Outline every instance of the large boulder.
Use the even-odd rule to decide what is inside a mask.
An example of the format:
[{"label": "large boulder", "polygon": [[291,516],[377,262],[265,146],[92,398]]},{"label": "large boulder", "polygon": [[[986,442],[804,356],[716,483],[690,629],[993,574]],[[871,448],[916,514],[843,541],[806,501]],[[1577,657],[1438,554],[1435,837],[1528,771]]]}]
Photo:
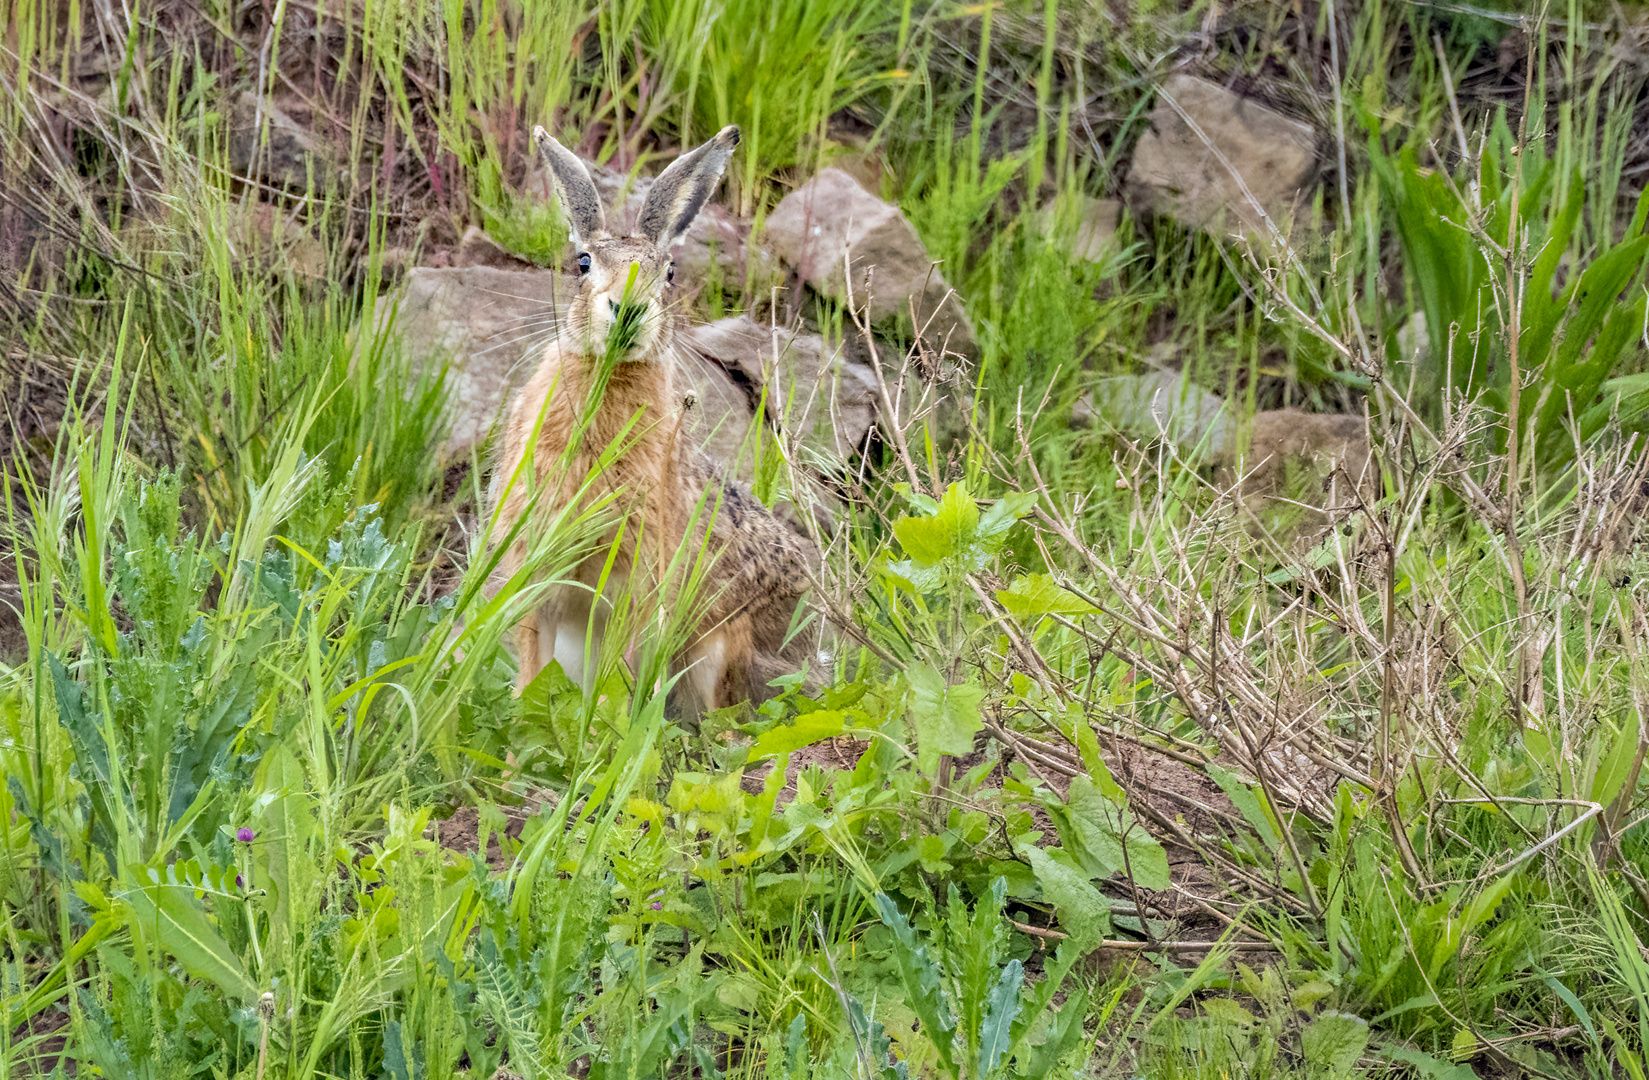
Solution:
[{"label": "large boulder", "polygon": [[1222,235],[1238,229],[1261,241],[1271,236],[1254,202],[1283,234],[1287,235],[1294,212],[1309,195],[1309,183],[1315,167],[1317,134],[1314,128],[1207,80],[1178,73],[1164,83],[1151,118],[1151,128],[1139,139],[1129,172],[1130,191],[1136,203],[1199,229]]},{"label": "large boulder", "polygon": [[965,311],[907,219],[897,208],[866,191],[847,171],[827,167],[802,186],[785,197],[766,220],[766,238],[778,256],[817,292],[837,300],[847,300],[850,285],[855,304],[868,303],[871,321],[878,322],[891,317],[909,317],[914,303],[916,327],[929,345],[972,357],[977,355],[977,341]]},{"label": "large boulder", "polygon": [[412,267],[397,290],[379,301],[374,321],[374,337],[389,334],[410,359],[414,372],[444,363],[448,366],[450,432],[445,446],[449,457],[462,457],[484,442],[510,394],[533,371],[539,350],[557,333],[557,313],[564,310],[575,283],[550,270],[511,270],[479,265],[459,268]]},{"label": "large boulder", "polygon": [[821,459],[813,463],[835,468],[861,450],[877,416],[875,377],[861,366],[848,361],[840,348],[829,345],[821,336],[770,326],[740,315],[693,328],[685,335],[690,368],[695,360],[710,362],[748,388],[747,396],[765,397],[766,423],[797,438],[807,450]]}]

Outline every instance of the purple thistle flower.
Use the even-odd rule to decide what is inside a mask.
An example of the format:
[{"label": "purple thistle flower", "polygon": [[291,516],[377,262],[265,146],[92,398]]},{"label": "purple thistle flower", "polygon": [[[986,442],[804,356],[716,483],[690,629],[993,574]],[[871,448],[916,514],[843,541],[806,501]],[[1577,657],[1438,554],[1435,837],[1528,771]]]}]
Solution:
[{"label": "purple thistle flower", "polygon": [[237,888],[244,888],[243,880],[241,875],[237,874],[235,878],[235,884]]},{"label": "purple thistle flower", "polygon": [[251,828],[242,827],[237,830],[236,839],[241,842],[248,843],[252,842],[256,836],[254,832]]}]

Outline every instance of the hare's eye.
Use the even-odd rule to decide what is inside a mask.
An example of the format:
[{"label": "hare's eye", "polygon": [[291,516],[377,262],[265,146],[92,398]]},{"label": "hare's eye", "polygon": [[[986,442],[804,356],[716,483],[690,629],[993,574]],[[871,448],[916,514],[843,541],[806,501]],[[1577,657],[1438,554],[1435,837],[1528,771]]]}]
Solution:
[{"label": "hare's eye", "polygon": [[667,265],[666,278],[667,283],[673,283],[675,267],[673,262]]},{"label": "hare's eye", "polygon": [[586,274],[590,271],[591,261],[589,253],[580,253],[577,260],[578,270],[580,274]]}]

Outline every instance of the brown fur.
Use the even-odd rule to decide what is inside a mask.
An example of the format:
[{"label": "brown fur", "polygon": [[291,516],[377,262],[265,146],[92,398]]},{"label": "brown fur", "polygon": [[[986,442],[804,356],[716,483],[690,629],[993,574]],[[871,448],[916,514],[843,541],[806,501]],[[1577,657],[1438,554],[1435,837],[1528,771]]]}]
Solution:
[{"label": "brown fur", "polygon": [[[675,388],[677,318],[667,300],[669,258],[660,250],[691,223],[691,214],[712,190],[738,136],[733,128],[677,162],[656,181],[648,199],[660,201],[645,231],[672,230],[670,234],[608,239],[587,173],[547,135],[535,133],[570,221],[570,232],[591,262],[560,333],[509,409],[494,486],[498,533],[506,536],[532,507],[523,535],[532,533],[532,523],[611,495],[614,514],[600,541],[571,575],[577,584],[560,585],[518,628],[519,685],[524,687],[554,658],[587,687],[582,644],[593,617],[595,626],[590,661],[598,654],[605,604],[593,593],[611,553],[613,582],[630,581],[636,597],[651,605],[670,605],[678,594],[680,582],[663,580],[666,565],[686,543],[689,569],[700,547],[709,561],[686,645],[671,666],[682,673],[671,705],[689,716],[764,696],[769,679],[798,667],[806,651],[800,641],[784,642],[818,554],[739,485],[730,482],[681,430],[680,400]],[[573,445],[579,419],[593,391],[612,326],[626,304],[641,308],[636,345],[618,360],[581,441]],[[523,566],[528,542],[520,538],[504,553],[504,570],[512,575]],[[623,450],[598,471],[598,459],[616,442]]]}]

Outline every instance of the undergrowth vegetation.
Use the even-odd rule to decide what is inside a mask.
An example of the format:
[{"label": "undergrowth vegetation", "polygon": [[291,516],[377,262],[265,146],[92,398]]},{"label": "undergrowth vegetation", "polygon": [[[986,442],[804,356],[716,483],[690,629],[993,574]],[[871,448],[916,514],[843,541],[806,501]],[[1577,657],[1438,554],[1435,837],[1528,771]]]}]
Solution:
[{"label": "undergrowth vegetation", "polygon": [[[1134,4],[689,0],[61,4],[16,0],[0,10],[0,377],[5,601],[18,636],[0,669],[0,1071],[7,1077],[1002,1077],[1644,1077],[1649,1046],[1649,830],[1645,829],[1649,622],[1638,524],[1649,504],[1646,349],[1643,24],[1570,0],[1535,18],[1432,4]],[[943,266],[979,333],[974,364],[878,345],[899,391],[957,401],[956,424],[887,424],[827,540],[818,598],[847,629],[827,669],[689,731],[664,711],[674,624],[614,635],[593,694],[551,670],[517,695],[508,632],[599,531],[600,506],[532,535],[528,570],[503,580],[485,498],[486,455],[445,456],[446,381],[391,348],[397,268],[454,248],[471,224],[537,262],[560,260],[556,215],[524,192],[533,123],[620,170],[646,170],[729,122],[745,132],[725,198],[755,222],[822,164],[867,164]],[[1087,198],[1118,195],[1162,79],[1187,64],[1310,120],[1323,133],[1320,192],[1285,237],[1228,238],[1130,214],[1100,261],[1072,257]],[[1182,447],[1071,420],[1105,379],[1165,357],[1225,398],[1234,418],[1290,405],[1367,417],[1373,472],[1267,502]],[[757,451],[764,498],[803,491],[802,457],[772,442]],[[768,303],[749,282],[721,281],[700,302],[716,314]],[[279,97],[329,149],[298,153],[264,104]],[[858,313],[821,306],[820,320],[853,337]]]}]

